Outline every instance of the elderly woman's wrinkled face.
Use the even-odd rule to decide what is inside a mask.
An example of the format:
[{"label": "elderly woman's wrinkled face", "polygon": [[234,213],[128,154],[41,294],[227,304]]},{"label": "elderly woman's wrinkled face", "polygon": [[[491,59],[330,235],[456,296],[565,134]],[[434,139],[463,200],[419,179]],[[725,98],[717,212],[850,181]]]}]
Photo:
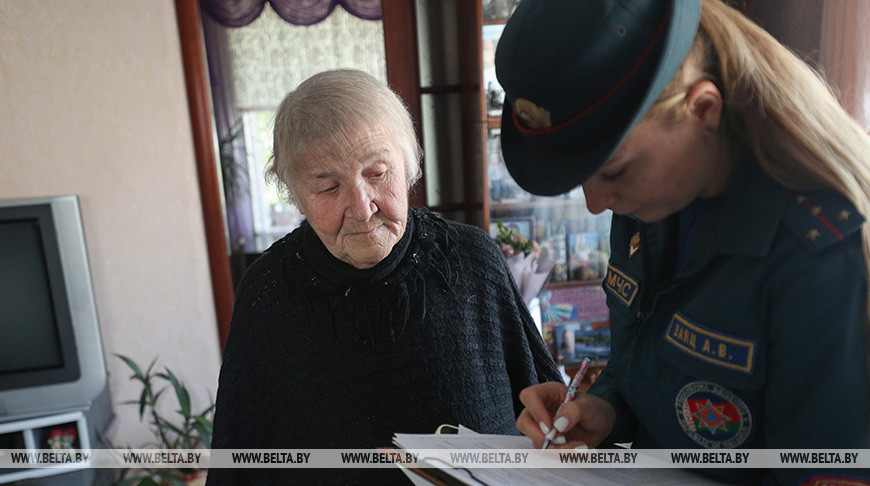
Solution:
[{"label": "elderly woman's wrinkled face", "polygon": [[341,150],[332,150],[324,146],[312,147],[295,172],[294,185],[298,206],[320,239],[333,256],[357,268],[370,268],[384,259],[403,235],[407,224],[408,202],[403,152],[384,135],[361,135],[343,146]]}]

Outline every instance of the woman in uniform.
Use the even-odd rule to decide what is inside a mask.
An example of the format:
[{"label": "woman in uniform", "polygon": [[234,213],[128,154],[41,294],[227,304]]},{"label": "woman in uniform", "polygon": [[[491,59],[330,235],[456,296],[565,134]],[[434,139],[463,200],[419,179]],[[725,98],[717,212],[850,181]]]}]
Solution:
[{"label": "woman in uniform", "polygon": [[[606,1],[524,0],[507,24],[496,54],[497,76],[506,93],[501,142],[507,167],[517,182],[530,192],[552,196],[582,185],[590,212],[612,209],[611,257],[603,284],[611,314],[612,359],[590,390],[555,413],[566,392],[563,384],[547,383],[524,389],[518,428],[539,445],[552,426],[558,430],[554,447],[605,447],[629,441],[635,448],[862,449],[870,448],[870,381],[868,377],[868,267],[870,231],[864,222],[870,208],[870,139],[842,108],[817,74],[759,27],[718,0]],[[711,469],[711,473],[727,481],[801,483],[868,481],[867,470],[845,469]]]}]

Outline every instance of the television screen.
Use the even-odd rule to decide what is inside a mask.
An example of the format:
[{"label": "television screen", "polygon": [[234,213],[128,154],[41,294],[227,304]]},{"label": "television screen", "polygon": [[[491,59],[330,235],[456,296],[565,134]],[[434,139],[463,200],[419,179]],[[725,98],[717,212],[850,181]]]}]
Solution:
[{"label": "television screen", "polygon": [[[0,222],[0,388],[32,385],[38,381],[45,383],[78,378],[79,370],[75,359],[74,338],[63,331],[71,328],[58,326],[58,319],[69,319],[68,315],[56,316],[57,313],[67,314],[66,293],[60,273],[60,261],[57,244],[51,241],[56,238],[51,218],[50,205],[34,207],[30,210],[42,213],[43,219],[22,214],[22,219],[8,219]],[[23,379],[22,371],[38,372],[38,376]]]},{"label": "television screen", "polygon": [[0,422],[60,411],[86,409],[106,387],[106,370],[78,201],[76,196],[58,196],[47,198],[0,201]]}]

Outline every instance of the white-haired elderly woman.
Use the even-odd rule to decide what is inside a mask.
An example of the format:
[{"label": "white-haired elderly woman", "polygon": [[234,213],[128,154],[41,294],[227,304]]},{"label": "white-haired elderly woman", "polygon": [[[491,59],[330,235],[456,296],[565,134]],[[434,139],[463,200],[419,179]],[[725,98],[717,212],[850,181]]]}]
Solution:
[{"label": "white-haired elderly woman", "polygon": [[[279,241],[252,265],[239,285],[230,333],[226,344],[217,398],[213,447],[283,449],[375,448],[389,445],[395,432],[433,433],[440,424],[460,424],[484,433],[518,434],[515,422],[522,407],[517,395],[525,386],[561,378],[511,277],[500,250],[483,230],[444,219],[426,210],[408,207],[407,191],[419,177],[420,152],[410,117],[401,100],[385,85],[364,72],[337,69],[312,76],[286,97],[276,114],[273,158],[267,172],[280,183],[306,218],[302,225]],[[212,469],[209,484],[310,482],[377,483],[406,480],[397,469]]]}]

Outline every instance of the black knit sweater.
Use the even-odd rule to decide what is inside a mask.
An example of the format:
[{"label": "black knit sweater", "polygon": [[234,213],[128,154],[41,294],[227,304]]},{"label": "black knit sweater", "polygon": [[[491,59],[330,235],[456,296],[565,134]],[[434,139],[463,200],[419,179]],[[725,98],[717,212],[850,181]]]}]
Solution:
[{"label": "black knit sweater", "polygon": [[[514,421],[522,408],[517,395],[527,385],[561,379],[510,275],[506,262],[494,242],[481,229],[448,221],[424,210],[411,208],[405,234],[386,259],[371,269],[360,270],[332,257],[307,223],[274,244],[246,273],[238,289],[231,328],[224,353],[216,405],[213,447],[255,449],[370,449],[389,446],[394,432],[431,433],[442,423],[461,424],[483,433],[518,434]],[[208,476],[209,484],[285,484],[292,481],[349,484],[404,481],[398,469],[212,469]]]}]

